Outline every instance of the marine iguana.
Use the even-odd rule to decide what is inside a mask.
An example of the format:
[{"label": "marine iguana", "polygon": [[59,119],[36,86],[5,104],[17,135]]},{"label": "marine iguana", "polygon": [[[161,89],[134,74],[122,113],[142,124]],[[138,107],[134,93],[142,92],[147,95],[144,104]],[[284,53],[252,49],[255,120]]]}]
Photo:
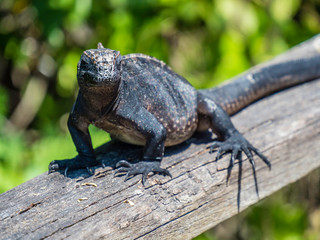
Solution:
[{"label": "marine iguana", "polygon": [[125,160],[118,161],[117,171],[126,173],[126,178],[141,174],[143,185],[149,173],[171,176],[169,171],[160,167],[164,152],[166,146],[173,146],[185,141],[198,131],[205,131],[209,129],[217,135],[219,141],[214,141],[211,146],[211,150],[218,148],[216,159],[219,159],[222,153],[231,152],[230,170],[242,151],[246,154],[254,170],[253,152],[257,155],[271,168],[270,160],[240,134],[232,123],[229,116],[237,112],[256,100],[279,90],[320,77],[320,34],[283,54],[263,64],[257,66],[228,82],[215,88],[209,89],[197,90],[184,78],[176,73],[163,62],[155,58],[141,54],[131,54],[122,56],[120,52],[106,48],[99,42],[97,49],[84,50],[77,67],[77,77],[79,85],[79,93],[68,120],[68,127],[74,143],[79,154],[73,159],[52,161],[49,166],[49,173],[60,170],[64,170],[66,176],[68,170],[73,169],[87,168],[98,165],[91,142],[88,126],[92,124],[108,132],[114,138],[127,143],[144,146],[144,154],[138,163],[131,163]]}]

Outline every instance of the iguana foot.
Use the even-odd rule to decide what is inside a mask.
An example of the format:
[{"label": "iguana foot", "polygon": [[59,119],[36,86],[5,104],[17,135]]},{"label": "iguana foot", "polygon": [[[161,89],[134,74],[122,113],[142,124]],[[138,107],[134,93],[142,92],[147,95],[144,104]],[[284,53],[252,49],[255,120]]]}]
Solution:
[{"label": "iguana foot", "polygon": [[252,166],[253,170],[255,170],[255,163],[253,157],[253,152],[261,158],[269,168],[270,170],[271,168],[271,164],[267,157],[265,156],[256,148],[250,143],[237,131],[236,132],[223,142],[217,141],[213,143],[210,147],[210,153],[212,153],[214,149],[218,148],[216,159],[216,161],[220,159],[222,154],[226,152],[231,152],[231,156],[230,163],[228,170],[227,182],[230,175],[231,169],[233,168],[235,159],[237,159],[238,158],[241,162],[241,158],[237,156],[242,152],[244,152],[248,158]]},{"label": "iguana foot", "polygon": [[78,156],[72,159],[60,160],[55,160],[51,162],[50,163],[48,167],[49,169],[48,174],[58,171],[64,171],[64,176],[65,174],[66,178],[69,170],[83,169],[87,169],[88,173],[91,175],[93,175],[93,173],[90,167],[96,166],[99,164],[98,163],[95,159],[87,158],[81,158]]},{"label": "iguana foot", "polygon": [[156,161],[141,161],[137,163],[129,163],[129,162],[125,160],[121,160],[116,164],[117,172],[115,173],[125,172],[127,173],[125,179],[125,181],[129,179],[131,176],[135,176],[141,174],[142,174],[142,184],[144,185],[147,178],[147,175],[152,172],[155,174],[159,174],[164,176],[168,176],[172,177],[169,171],[165,169],[160,168],[160,162]]}]

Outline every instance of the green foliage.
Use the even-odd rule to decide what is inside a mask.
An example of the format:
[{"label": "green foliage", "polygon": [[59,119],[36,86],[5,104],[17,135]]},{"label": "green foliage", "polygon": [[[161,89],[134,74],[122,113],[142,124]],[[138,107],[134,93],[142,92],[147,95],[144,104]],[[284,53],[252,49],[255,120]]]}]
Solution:
[{"label": "green foliage", "polygon": [[288,204],[284,204],[284,201],[278,201],[276,202],[268,202],[263,206],[260,205],[255,207],[253,211],[247,216],[248,222],[252,229],[251,239],[268,239],[268,237],[271,239],[298,239],[305,239],[302,237],[304,232],[308,226],[308,217],[306,213],[306,209],[302,206],[298,204],[294,205]]},{"label": "green foliage", "polygon": [[288,186],[283,190],[278,192],[241,213],[201,235],[195,238],[195,240],[202,239],[211,239],[228,240],[232,239],[265,240],[271,239],[282,240],[315,240],[319,239],[320,229],[320,209],[314,208],[309,204],[307,205],[308,201],[302,193],[306,189],[306,185],[309,185],[310,190],[319,195],[318,186],[320,181],[318,169],[309,176],[314,176],[316,180],[314,186],[312,182],[306,178],[297,183]]},{"label": "green foliage", "polygon": [[212,234],[210,234],[207,232],[205,233],[204,233],[200,235],[193,239],[194,240],[214,240],[218,239]]},{"label": "green foliage", "polygon": [[[319,18],[320,2],[313,0],[289,0],[285,1],[271,0],[266,1],[256,0],[115,0],[102,1],[81,0],[1,0],[0,5],[0,126],[0,192],[3,192],[47,170],[48,163],[55,159],[71,158],[77,153],[66,128],[67,117],[77,94],[76,69],[78,61],[83,50],[96,47],[97,42],[102,42],[106,47],[119,50],[124,54],[139,52],[154,56],[168,63],[172,68],[185,77],[197,88],[212,87],[258,63],[262,62],[311,37],[320,31]],[[256,207],[254,215],[248,215],[248,223],[252,228],[252,239],[260,239],[254,229],[264,229],[267,225],[271,232],[262,232],[271,239],[300,239],[306,229],[304,208],[300,206],[290,207],[280,203],[267,207]],[[109,135],[90,127],[95,147],[109,140]],[[30,85],[34,79],[39,80],[41,88],[36,88],[35,97],[31,99],[25,99]],[[27,124],[22,120],[28,119],[17,108],[24,105],[26,112],[30,114]],[[215,239],[206,233],[196,239]]]}]

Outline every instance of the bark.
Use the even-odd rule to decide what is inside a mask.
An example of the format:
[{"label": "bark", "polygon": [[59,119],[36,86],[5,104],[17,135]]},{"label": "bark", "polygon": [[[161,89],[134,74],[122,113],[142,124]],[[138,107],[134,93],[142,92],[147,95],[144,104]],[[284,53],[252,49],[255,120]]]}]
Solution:
[{"label": "bark", "polygon": [[141,148],[114,142],[108,143],[97,149],[98,158],[106,164],[107,168],[97,168],[94,176],[88,177],[86,171],[71,172],[67,178],[60,173],[43,174],[0,195],[0,230],[2,239],[190,239],[211,228],[222,221],[238,214],[238,201],[241,211],[283,187],[301,178],[320,166],[320,79],[278,93],[259,101],[245,109],[232,118],[235,125],[253,145],[260,149],[271,161],[272,165],[271,171],[259,158],[255,157],[257,182],[259,189],[259,198],[257,194],[251,165],[247,159],[243,157],[241,181],[239,181],[239,165],[237,161],[227,186],[226,179],[230,156],[226,155],[219,161],[215,162],[215,153],[209,155],[210,134],[197,135],[185,143],[175,147],[168,148],[162,165],[170,171],[173,177],[150,176],[144,188],[140,181],[140,177],[135,177],[124,182],[124,176],[115,177],[113,168],[116,162],[122,159],[136,159],[141,153]]}]

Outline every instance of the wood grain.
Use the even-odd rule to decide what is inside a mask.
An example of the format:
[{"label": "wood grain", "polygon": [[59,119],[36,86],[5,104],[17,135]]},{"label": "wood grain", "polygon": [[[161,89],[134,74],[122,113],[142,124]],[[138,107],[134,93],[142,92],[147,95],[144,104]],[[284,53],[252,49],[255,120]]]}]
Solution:
[{"label": "wood grain", "polygon": [[[190,239],[211,228],[222,221],[238,213],[237,204],[239,185],[238,177],[239,163],[234,166],[228,186],[226,183],[227,168],[230,156],[226,155],[223,159],[215,162],[215,153],[209,155],[210,134],[196,136],[180,146],[168,148],[162,166],[170,170],[173,178],[158,176],[149,177],[145,187],[141,184],[139,176],[124,182],[124,176],[115,177],[113,168],[116,162],[122,159],[135,159],[142,153],[140,148],[114,142],[106,144],[96,150],[100,160],[105,162],[107,168],[98,168],[94,176],[88,177],[84,171],[73,172],[66,178],[60,173],[49,174],[45,173],[7,192],[0,195],[0,239]],[[242,133],[272,161],[272,171],[259,159],[255,157],[257,178],[260,199],[301,178],[320,165],[320,80],[316,80],[273,95],[250,106],[232,118],[233,122]],[[256,191],[251,166],[245,157],[242,168],[240,199],[240,211],[259,201]]]}]

